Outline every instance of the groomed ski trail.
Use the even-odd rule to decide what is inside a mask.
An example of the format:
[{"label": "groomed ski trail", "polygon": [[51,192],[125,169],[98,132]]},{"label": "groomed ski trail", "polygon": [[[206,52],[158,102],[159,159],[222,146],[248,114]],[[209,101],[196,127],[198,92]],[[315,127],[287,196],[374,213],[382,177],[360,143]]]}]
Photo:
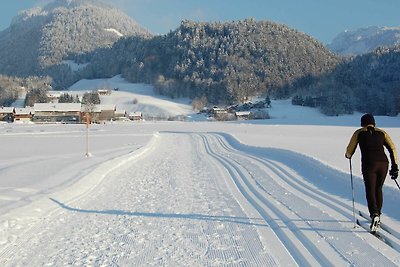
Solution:
[{"label": "groomed ski trail", "polygon": [[[224,135],[213,133],[183,133],[166,132],[158,134],[148,152],[139,157],[134,157],[109,173],[78,198],[70,198],[55,194],[46,201],[55,208],[29,225],[18,225],[18,218],[13,227],[27,227],[24,231],[0,251],[0,266],[53,266],[76,265],[101,266],[347,266],[369,266],[373,265],[396,266],[400,265],[399,253],[381,242],[362,229],[352,229],[351,202],[325,193],[312,185],[294,169],[273,157],[259,157],[233,147]],[[321,176],[330,174],[321,172]]]},{"label": "groomed ski trail", "polygon": [[[366,232],[360,229],[352,229],[351,224],[352,213],[350,204],[336,197],[328,195],[307,182],[307,177],[301,177],[294,169],[270,158],[280,158],[278,156],[259,158],[235,149],[230,145],[223,136],[217,134],[207,135],[202,136],[208,150],[228,171],[232,179],[241,193],[257,210],[274,231],[279,240],[283,243],[298,264],[302,266],[313,265],[359,265],[366,266],[382,264],[382,260],[389,265],[396,265],[399,258],[398,252],[393,252],[395,264],[379,253],[380,248],[387,252],[386,245],[380,244],[365,236]],[[315,170],[323,172],[319,176],[329,175],[321,170]],[[366,250],[364,242],[368,242]]]}]

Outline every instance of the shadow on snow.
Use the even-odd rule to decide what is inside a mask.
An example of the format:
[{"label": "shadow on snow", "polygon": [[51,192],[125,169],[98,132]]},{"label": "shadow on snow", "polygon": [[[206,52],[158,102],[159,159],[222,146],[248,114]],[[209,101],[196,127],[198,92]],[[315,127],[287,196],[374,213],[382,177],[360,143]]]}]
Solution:
[{"label": "shadow on snow", "polygon": [[[176,219],[195,220],[204,221],[219,222],[239,224],[252,226],[263,227],[271,227],[268,222],[260,218],[239,217],[233,216],[219,216],[215,215],[195,214],[163,213],[134,212],[121,210],[98,210],[82,209],[71,207],[55,199],[51,198],[49,199],[54,202],[64,209],[69,211],[81,213],[96,214],[110,215],[123,216],[142,217],[153,218]],[[346,230],[342,229],[331,229],[313,228],[312,231],[331,231],[335,232],[339,231],[343,232],[347,232]],[[299,228],[299,230],[310,230],[310,228]],[[329,222],[337,223],[336,219],[331,221],[324,221]],[[351,232],[349,229],[348,232]]]}]

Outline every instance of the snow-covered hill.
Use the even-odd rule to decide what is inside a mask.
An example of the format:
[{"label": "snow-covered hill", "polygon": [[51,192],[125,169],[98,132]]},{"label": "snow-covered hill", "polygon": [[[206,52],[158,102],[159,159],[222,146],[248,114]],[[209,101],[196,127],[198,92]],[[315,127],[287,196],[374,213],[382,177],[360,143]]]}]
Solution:
[{"label": "snow-covered hill", "polygon": [[[43,75],[43,69],[59,64],[66,59],[70,59],[74,55],[90,52],[100,48],[109,47],[122,36],[151,36],[147,30],[122,11],[94,0],[56,0],[50,2],[42,8],[38,7],[20,12],[13,20],[10,26],[0,33],[0,73],[15,76]],[[57,72],[53,70],[46,74],[53,76]],[[58,70],[65,75],[66,70]]]},{"label": "snow-covered hill", "polygon": [[[390,247],[359,227],[353,229],[352,196],[348,160],[344,158],[344,150],[353,132],[359,125],[360,114],[342,117],[324,117],[314,109],[292,106],[286,101],[272,101],[271,120],[235,122],[160,122],[112,123],[101,125],[58,125],[0,124],[0,234],[0,266],[82,265],[101,266],[285,266],[371,266],[375,265],[400,266],[400,215],[397,211],[400,198],[399,190],[389,177],[386,181],[384,195],[385,201],[382,218],[385,225],[391,228]],[[119,93],[145,97],[154,104],[166,103],[151,95],[149,86],[128,84],[118,77],[108,80],[82,81],[70,88],[77,91],[104,82],[119,86]],[[364,187],[360,171],[360,155],[358,150],[352,159],[355,191],[355,209],[366,212]],[[396,145],[400,145],[400,117],[376,117],[377,124],[387,130]],[[182,106],[169,101],[168,110],[182,113]],[[85,157],[87,147],[92,156]],[[110,99],[119,99],[116,94]],[[356,215],[360,221],[366,220]]]},{"label": "snow-covered hill", "polygon": [[340,34],[333,39],[332,43],[327,46],[334,52],[338,54],[345,55],[359,55],[374,51],[377,48],[381,46],[389,46],[387,47],[395,46],[400,44],[400,27],[380,27],[372,26],[370,27],[362,28],[355,30],[348,30]]},{"label": "snow-covered hill", "polygon": [[80,80],[69,88],[69,93],[81,95],[85,92],[101,89],[107,89],[111,90],[111,95],[101,96],[101,103],[106,105],[110,104],[116,106],[117,110],[124,110],[128,113],[137,111],[143,113],[144,117],[154,117],[164,119],[182,115],[194,119],[199,118],[192,109],[190,99],[186,98],[177,99],[173,99],[155,94],[153,85],[143,84],[135,84],[128,82],[119,75],[109,79]]}]

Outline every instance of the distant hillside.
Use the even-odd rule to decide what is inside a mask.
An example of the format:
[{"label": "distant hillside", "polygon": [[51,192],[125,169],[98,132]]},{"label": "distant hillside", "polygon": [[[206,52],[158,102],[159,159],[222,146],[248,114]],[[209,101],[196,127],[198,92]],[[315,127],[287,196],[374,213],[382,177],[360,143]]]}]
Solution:
[{"label": "distant hillside", "polygon": [[296,103],[302,105],[319,106],[322,112],[328,115],[350,114],[355,111],[371,113],[375,115],[386,115],[395,116],[400,113],[400,46],[389,48],[380,48],[370,53],[351,58],[339,65],[332,73],[311,79],[303,89],[297,88],[298,94],[294,99]]},{"label": "distant hillside", "polygon": [[389,48],[380,48],[373,52],[355,58],[351,61],[336,70],[334,79],[336,86],[339,86],[351,89],[351,95],[346,96],[353,99],[353,108],[358,111],[365,112],[369,112],[378,115],[389,115],[393,116],[397,115],[400,111],[400,46]]},{"label": "distant hillside", "polygon": [[380,46],[391,47],[395,46],[400,44],[400,27],[380,27],[372,26],[374,27],[361,28],[356,30],[350,31],[346,31],[342,33],[335,37],[331,44],[328,45],[328,49],[329,48],[334,52],[341,55],[359,55],[371,52]]},{"label": "distant hillside", "polygon": [[154,84],[161,93],[172,97],[187,96],[193,98],[205,96],[211,103],[228,103],[244,101],[251,96],[272,93],[282,96],[289,94],[278,89],[291,83],[301,77],[317,75],[324,73],[333,69],[340,60],[320,43],[309,36],[283,25],[265,21],[256,21],[252,19],[242,21],[223,23],[218,22],[210,23],[200,23],[188,21],[184,21],[178,29],[162,36],[156,36],[148,40],[134,37],[121,39],[111,48],[97,53],[91,58],[92,62],[86,70],[87,75],[94,77],[111,76],[120,73],[129,80],[135,82],[145,82]]},{"label": "distant hillside", "polygon": [[[11,23],[10,27],[0,33],[0,73],[13,76],[46,75],[49,67],[56,65],[75,54],[85,53],[100,48],[109,47],[122,36],[151,36],[148,32],[129,17],[119,10],[96,1],[88,0],[57,0],[42,8],[35,8],[21,12]],[[54,67],[51,71],[56,72],[61,75]]]}]

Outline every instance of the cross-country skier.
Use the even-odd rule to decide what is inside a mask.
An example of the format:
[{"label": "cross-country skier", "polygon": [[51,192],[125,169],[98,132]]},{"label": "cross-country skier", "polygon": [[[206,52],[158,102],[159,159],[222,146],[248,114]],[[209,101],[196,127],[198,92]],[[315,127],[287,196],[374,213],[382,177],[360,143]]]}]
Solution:
[{"label": "cross-country skier", "polygon": [[389,162],[384,150],[385,146],[390,155],[391,163],[391,169],[389,173],[392,179],[397,179],[398,175],[398,160],[395,146],[390,137],[384,130],[375,127],[375,120],[372,114],[364,114],[361,118],[361,128],[355,131],[347,147],[345,155],[346,158],[351,159],[356,149],[358,144],[361,151],[362,172],[365,185],[366,195],[370,216],[372,220],[371,225],[371,230],[376,231],[380,223],[380,218],[383,201],[382,189],[388,170]]}]

